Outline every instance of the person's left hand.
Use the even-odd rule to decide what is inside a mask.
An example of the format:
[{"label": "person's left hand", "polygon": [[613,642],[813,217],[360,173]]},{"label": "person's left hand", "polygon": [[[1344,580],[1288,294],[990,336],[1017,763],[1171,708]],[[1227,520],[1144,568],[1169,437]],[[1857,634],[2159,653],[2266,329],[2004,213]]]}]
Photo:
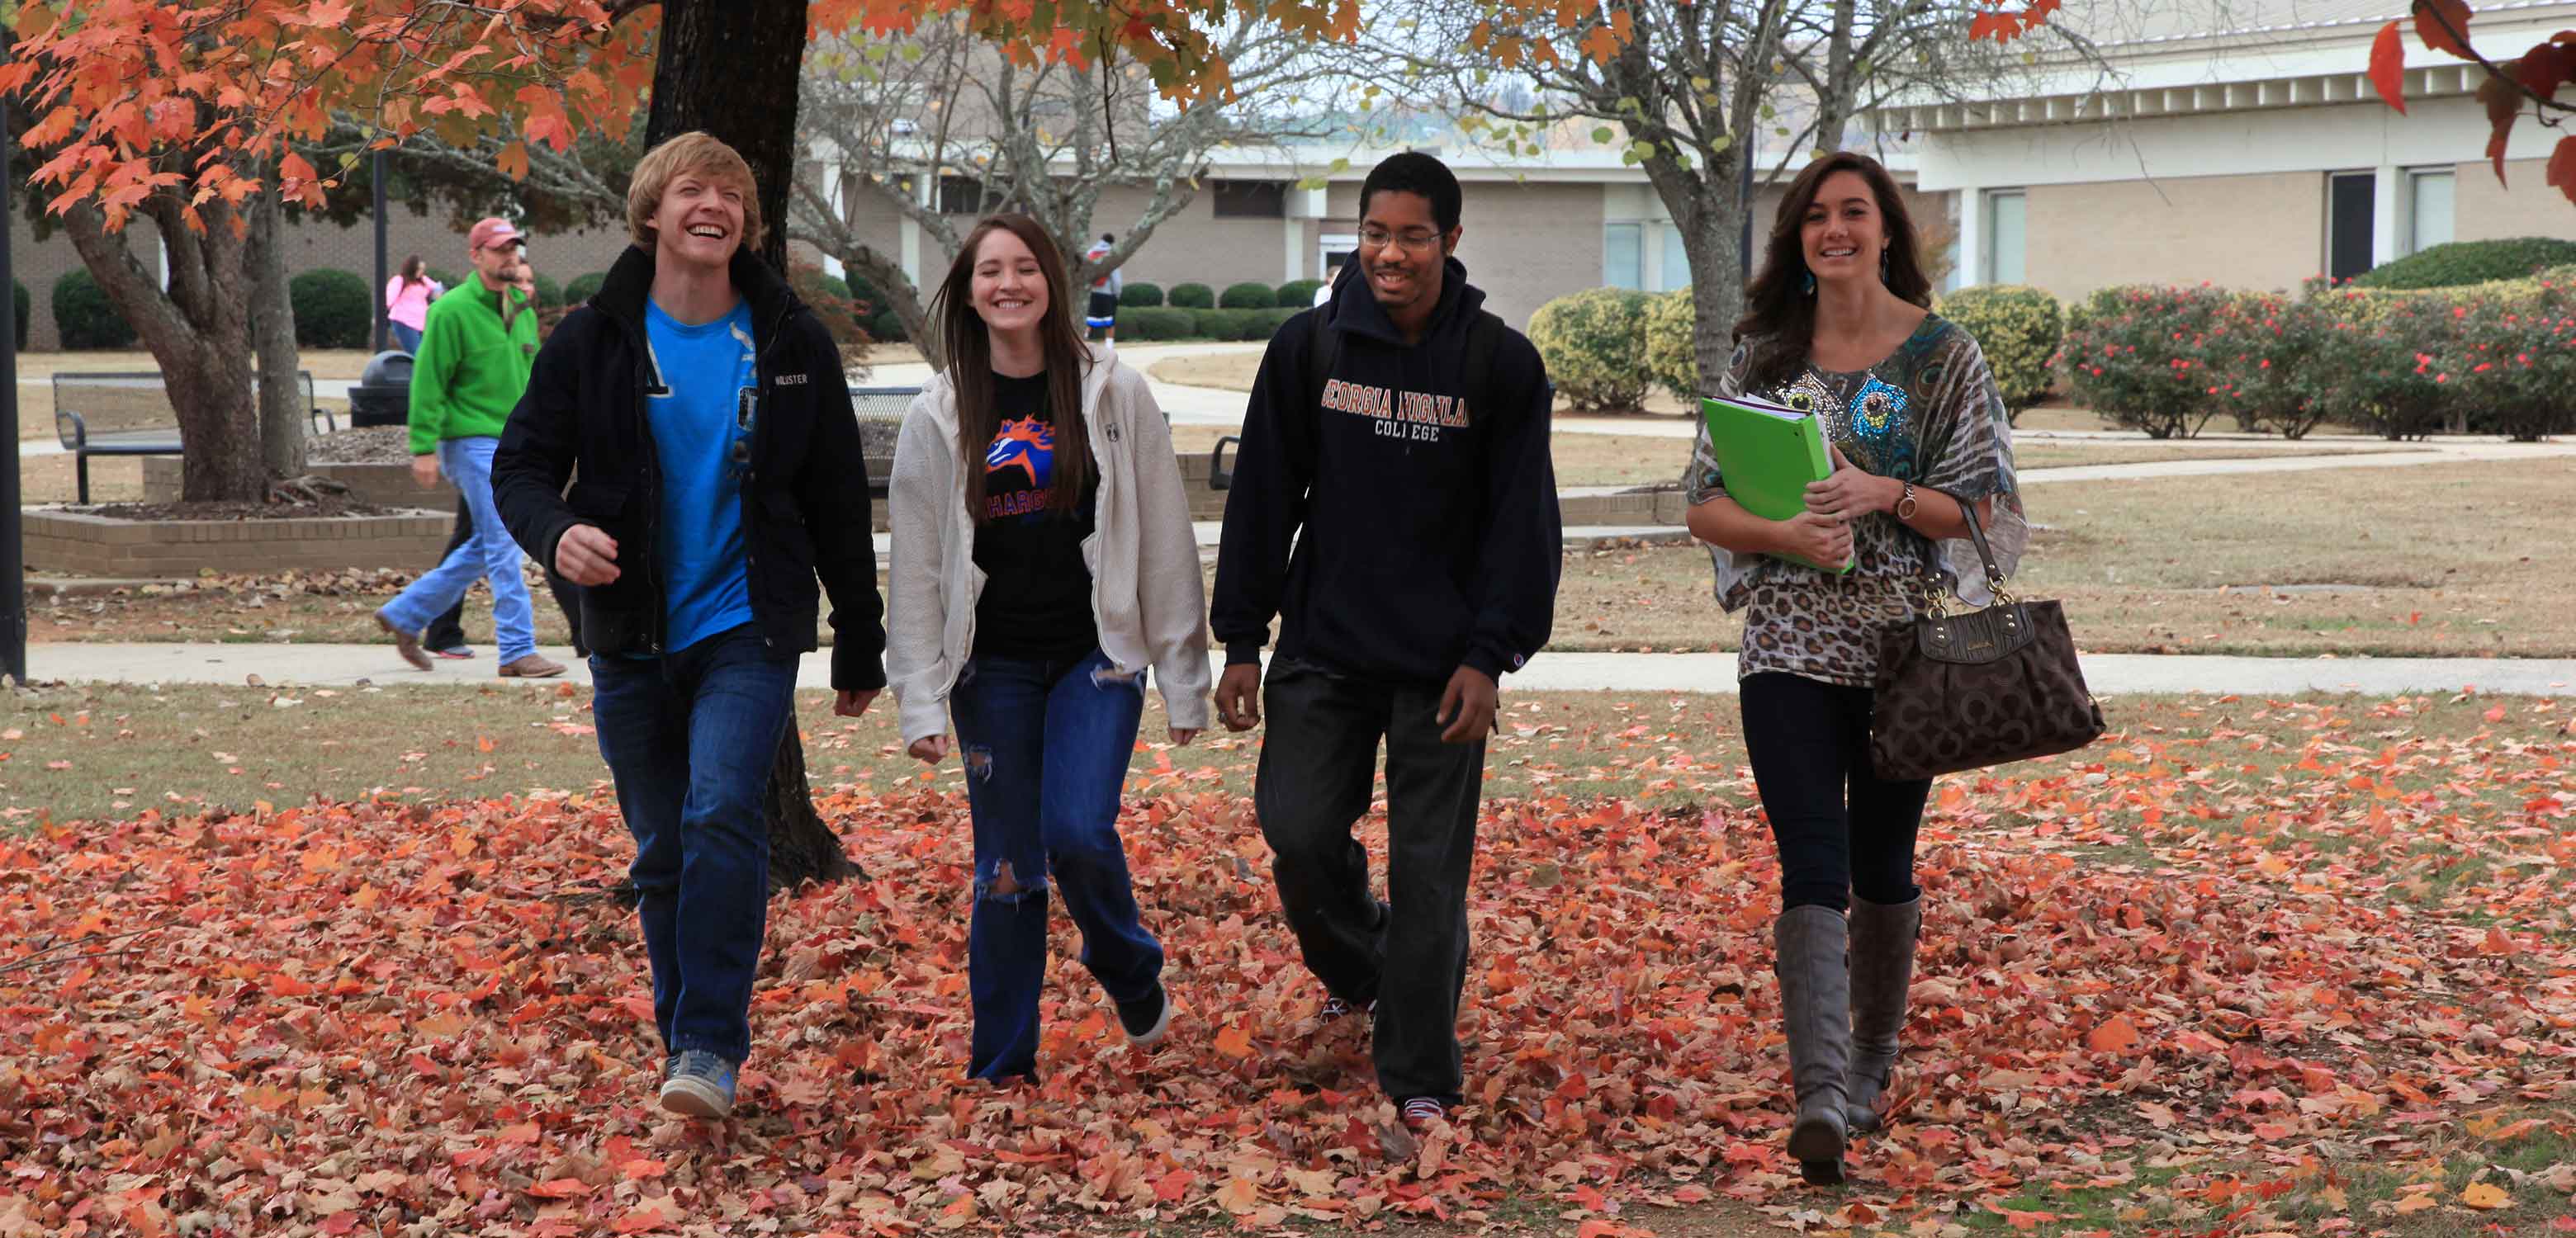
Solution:
[{"label": "person's left hand", "polygon": [[844,689],[837,692],[833,712],[840,717],[856,718],[862,716],[879,693],[880,689],[854,690]]},{"label": "person's left hand", "polygon": [[1498,698],[1496,682],[1475,667],[1461,665],[1445,688],[1434,721],[1446,723],[1440,737],[1443,743],[1467,743],[1482,739],[1495,726]]},{"label": "person's left hand", "polygon": [[1188,728],[1174,727],[1169,730],[1170,741],[1176,746],[1186,747],[1192,743],[1200,732],[1199,728]]},{"label": "person's left hand", "polygon": [[411,471],[418,488],[431,489],[436,487],[440,478],[440,466],[436,454],[425,453],[412,456]]},{"label": "person's left hand", "polygon": [[1876,512],[1892,512],[1902,489],[1900,482],[1872,474],[1849,462],[1837,447],[1829,446],[1834,471],[1826,479],[1811,483],[1806,487],[1804,499],[1807,509],[1817,514],[1847,521]]}]

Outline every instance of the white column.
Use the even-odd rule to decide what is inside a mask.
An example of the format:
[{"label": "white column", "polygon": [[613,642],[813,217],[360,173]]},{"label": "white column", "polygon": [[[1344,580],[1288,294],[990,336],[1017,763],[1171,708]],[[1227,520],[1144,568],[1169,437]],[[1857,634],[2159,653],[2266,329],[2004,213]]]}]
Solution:
[{"label": "white column", "polygon": [[2389,262],[2403,255],[2400,227],[2403,223],[2401,207],[2401,190],[2404,179],[2395,165],[2381,164],[2374,173],[2374,190],[2372,254],[2374,267]]},{"label": "white column", "polygon": [[[922,289],[926,287],[922,277],[922,229],[909,215],[904,215],[899,222],[899,244],[902,269],[914,288]],[[925,205],[936,204],[936,178],[918,178],[914,190],[917,201]]]},{"label": "white column", "polygon": [[[822,177],[827,191],[827,204],[834,217],[845,225],[849,222],[849,201],[840,163],[834,159],[821,162],[818,175]],[[846,278],[846,270],[840,258],[826,251],[820,258],[823,272],[834,277]]]},{"label": "white column", "polygon": [[1983,188],[1975,185],[1963,185],[1957,190],[1959,207],[1958,219],[1959,243],[1957,282],[1961,288],[1985,282],[1985,201]]},{"label": "white column", "polygon": [[1659,286],[1662,269],[1663,228],[1662,221],[1654,219],[1642,219],[1638,221],[1640,237],[1640,264],[1639,281],[1642,288],[1650,292],[1666,291]]},{"label": "white column", "polygon": [[1305,221],[1291,213],[1283,221],[1284,250],[1281,283],[1290,282],[1305,278]]}]

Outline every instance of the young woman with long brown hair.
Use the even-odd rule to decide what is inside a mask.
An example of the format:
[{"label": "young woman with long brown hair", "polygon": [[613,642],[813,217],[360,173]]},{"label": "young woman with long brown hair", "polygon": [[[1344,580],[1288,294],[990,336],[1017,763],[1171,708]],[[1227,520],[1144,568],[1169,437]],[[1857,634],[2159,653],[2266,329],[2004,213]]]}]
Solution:
[{"label": "young woman with long brown hair", "polygon": [[974,833],[973,911],[968,933],[973,1077],[999,1081],[1035,1074],[1051,885],[1084,935],[1083,960],[1105,989],[1131,1042],[1149,1046],[1164,1037],[1174,1008],[1161,982],[1162,947],[1142,925],[1115,819],[1140,723],[1147,667],[1163,694],[1173,743],[1187,745],[1206,724],[1209,679],[1200,560],[1168,429],[1143,376],[1076,331],[1066,261],[1042,227],[1023,214],[987,217],[969,233],[933,301],[933,353],[944,365],[911,406],[900,433],[889,498],[893,532],[888,665],[909,753],[934,765],[949,754],[951,722],[965,764]]},{"label": "young woman with long brown hair", "polygon": [[[1933,313],[1916,234],[1897,184],[1873,158],[1841,151],[1812,162],[1787,189],[1717,394],[1762,397],[1820,417],[1832,448],[1833,473],[1807,489],[1805,511],[1784,522],[1753,515],[1729,498],[1703,426],[1685,484],[1690,532],[1713,549],[1720,605],[1747,613],[1738,673],[1748,755],[1781,858],[1783,911],[1775,925],[1776,958],[1798,1113],[1788,1144],[1810,1182],[1839,1182],[1848,1134],[1874,1128],[1897,1053],[1921,912],[1912,856],[1929,782],[1881,780],[1872,772],[1869,739],[1880,632],[1913,618],[1928,573],[1973,594],[1985,587],[1983,571],[1958,572],[1951,562],[1975,563],[1967,514],[1972,505],[2002,566],[2009,571],[2027,537],[2013,478],[2009,424],[1988,364],[1967,331]],[[1851,569],[1839,575],[1785,560],[1782,553]]]}]

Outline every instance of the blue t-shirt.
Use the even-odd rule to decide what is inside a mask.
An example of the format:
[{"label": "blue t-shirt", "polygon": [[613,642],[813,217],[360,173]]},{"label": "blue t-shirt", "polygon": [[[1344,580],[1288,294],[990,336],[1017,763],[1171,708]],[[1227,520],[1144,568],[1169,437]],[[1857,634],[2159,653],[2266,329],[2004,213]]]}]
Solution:
[{"label": "blue t-shirt", "polygon": [[759,391],[751,315],[741,302],[728,315],[703,325],[683,325],[647,299],[646,326],[656,380],[648,389],[648,419],[659,455],[663,480],[657,553],[666,588],[667,650],[676,652],[698,641],[752,621],[740,487],[748,468]]}]

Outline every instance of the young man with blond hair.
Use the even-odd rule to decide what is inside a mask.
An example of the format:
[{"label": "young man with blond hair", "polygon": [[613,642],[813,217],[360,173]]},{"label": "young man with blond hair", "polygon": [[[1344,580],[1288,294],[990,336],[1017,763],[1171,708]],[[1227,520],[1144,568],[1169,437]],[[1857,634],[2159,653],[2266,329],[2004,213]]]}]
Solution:
[{"label": "young man with blond hair", "polygon": [[637,853],[631,870],[652,972],[654,1014],[666,1055],[659,1098],[664,1109],[704,1119],[728,1116],[750,1040],[748,1011],[769,894],[765,793],[774,754],[790,721],[799,656],[817,647],[817,576],[830,596],[835,713],[858,717],[886,682],[865,464],[838,350],[826,327],[755,253],[765,234],[750,167],[731,147],[701,132],[659,144],[634,169],[627,209],[633,245],[616,261],[596,296],[565,318],[537,358],[527,396],[509,422],[493,472],[501,516],[520,545],[582,587],[582,634],[591,651],[595,725]]}]

